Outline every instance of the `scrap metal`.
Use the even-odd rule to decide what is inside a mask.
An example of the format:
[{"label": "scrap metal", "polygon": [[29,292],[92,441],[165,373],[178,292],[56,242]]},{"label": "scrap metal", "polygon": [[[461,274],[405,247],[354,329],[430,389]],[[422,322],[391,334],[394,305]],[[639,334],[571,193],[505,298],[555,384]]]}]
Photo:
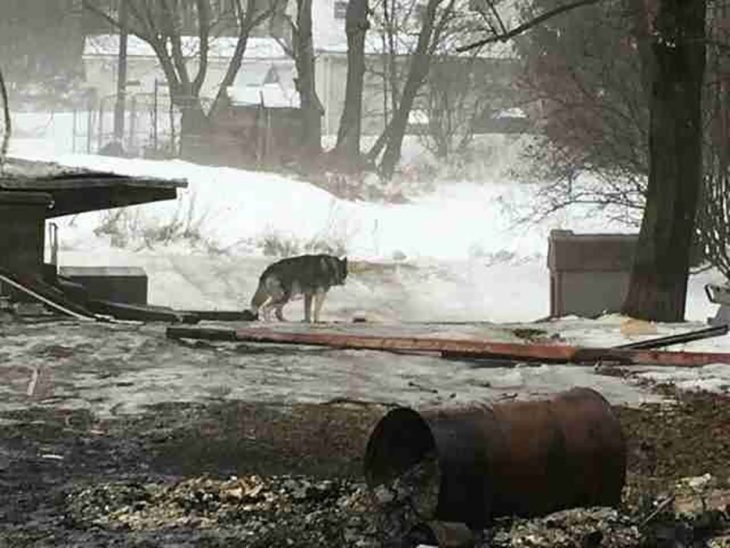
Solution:
[{"label": "scrap metal", "polygon": [[[473,405],[431,409],[420,412],[402,407],[391,411],[375,426],[367,445],[364,461],[365,479],[370,488],[376,491],[381,486],[400,482],[401,477],[435,452],[438,466],[436,503],[428,516],[421,512],[422,519],[465,524],[472,529],[479,529],[489,525],[495,517],[513,515],[526,517],[543,515],[570,507],[618,506],[626,477],[626,442],[620,424],[607,401],[597,392],[588,388],[574,388],[549,400],[508,402],[492,405]],[[430,489],[431,482],[420,479],[413,489]],[[420,504],[422,510],[430,507]]]},{"label": "scrap metal", "polygon": [[619,345],[613,348],[626,349],[647,349],[685,343],[708,338],[726,335],[730,329],[730,326],[723,324],[679,334],[672,335]]}]

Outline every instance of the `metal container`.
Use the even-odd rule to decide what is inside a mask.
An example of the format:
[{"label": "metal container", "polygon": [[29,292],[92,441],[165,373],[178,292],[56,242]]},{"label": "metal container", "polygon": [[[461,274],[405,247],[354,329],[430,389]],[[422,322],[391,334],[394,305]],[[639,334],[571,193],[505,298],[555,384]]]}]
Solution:
[{"label": "metal container", "polygon": [[596,391],[585,388],[574,388],[549,400],[525,401],[429,410],[420,413],[408,408],[399,408],[391,411],[377,424],[369,439],[365,457],[365,478],[371,488],[394,481],[435,451],[439,467],[438,492],[434,515],[425,518],[451,522],[462,522],[473,528],[481,528],[489,524],[493,517],[508,515],[533,516],[573,507],[614,506],[619,503],[625,481],[626,449],[622,430],[607,401]]}]

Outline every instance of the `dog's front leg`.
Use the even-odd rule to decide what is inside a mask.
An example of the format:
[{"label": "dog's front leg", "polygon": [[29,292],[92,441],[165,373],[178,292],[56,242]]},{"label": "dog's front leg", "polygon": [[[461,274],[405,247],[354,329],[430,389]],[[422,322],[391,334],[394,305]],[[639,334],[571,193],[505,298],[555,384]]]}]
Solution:
[{"label": "dog's front leg", "polygon": [[312,300],[312,294],[304,294],[304,314],[306,323],[311,323]]}]

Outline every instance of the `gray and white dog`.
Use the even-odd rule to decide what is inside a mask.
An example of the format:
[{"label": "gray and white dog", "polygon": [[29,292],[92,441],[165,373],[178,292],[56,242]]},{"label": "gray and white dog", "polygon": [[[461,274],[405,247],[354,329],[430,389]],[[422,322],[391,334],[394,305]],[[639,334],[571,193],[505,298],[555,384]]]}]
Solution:
[{"label": "gray and white dog", "polygon": [[274,309],[277,320],[286,321],[283,315],[283,308],[293,297],[304,295],[304,308],[305,322],[310,323],[312,319],[312,302],[314,298],[314,322],[319,322],[320,312],[327,292],[332,286],[343,285],[348,274],[347,258],[340,259],[331,255],[319,254],[317,255],[304,255],[283,259],[268,266],[260,277],[258,287],[251,301],[251,312],[256,315],[261,309],[265,321],[270,321],[270,311]]}]

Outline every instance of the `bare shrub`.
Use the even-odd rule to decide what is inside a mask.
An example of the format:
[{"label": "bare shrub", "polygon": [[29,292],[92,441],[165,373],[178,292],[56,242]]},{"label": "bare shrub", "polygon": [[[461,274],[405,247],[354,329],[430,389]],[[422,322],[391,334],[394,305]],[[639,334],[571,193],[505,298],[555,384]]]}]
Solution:
[{"label": "bare shrub", "polygon": [[205,215],[195,215],[195,197],[193,196],[185,206],[182,201],[177,201],[177,206],[171,217],[161,220],[145,218],[138,209],[122,208],[103,212],[99,226],[93,230],[97,236],[108,236],[113,247],[125,248],[132,247],[136,250],[151,249],[176,243],[186,243],[196,248],[201,248],[208,252],[219,253],[223,251],[212,241],[203,236],[202,227],[205,220]]},{"label": "bare shrub", "polygon": [[278,257],[288,257],[303,254],[318,254],[322,253],[337,256],[347,255],[348,245],[352,231],[345,217],[337,215],[338,204],[334,201],[330,205],[328,217],[325,224],[321,230],[311,238],[300,238],[294,235],[284,233],[274,230],[269,231],[259,240],[258,245],[265,256]]}]

